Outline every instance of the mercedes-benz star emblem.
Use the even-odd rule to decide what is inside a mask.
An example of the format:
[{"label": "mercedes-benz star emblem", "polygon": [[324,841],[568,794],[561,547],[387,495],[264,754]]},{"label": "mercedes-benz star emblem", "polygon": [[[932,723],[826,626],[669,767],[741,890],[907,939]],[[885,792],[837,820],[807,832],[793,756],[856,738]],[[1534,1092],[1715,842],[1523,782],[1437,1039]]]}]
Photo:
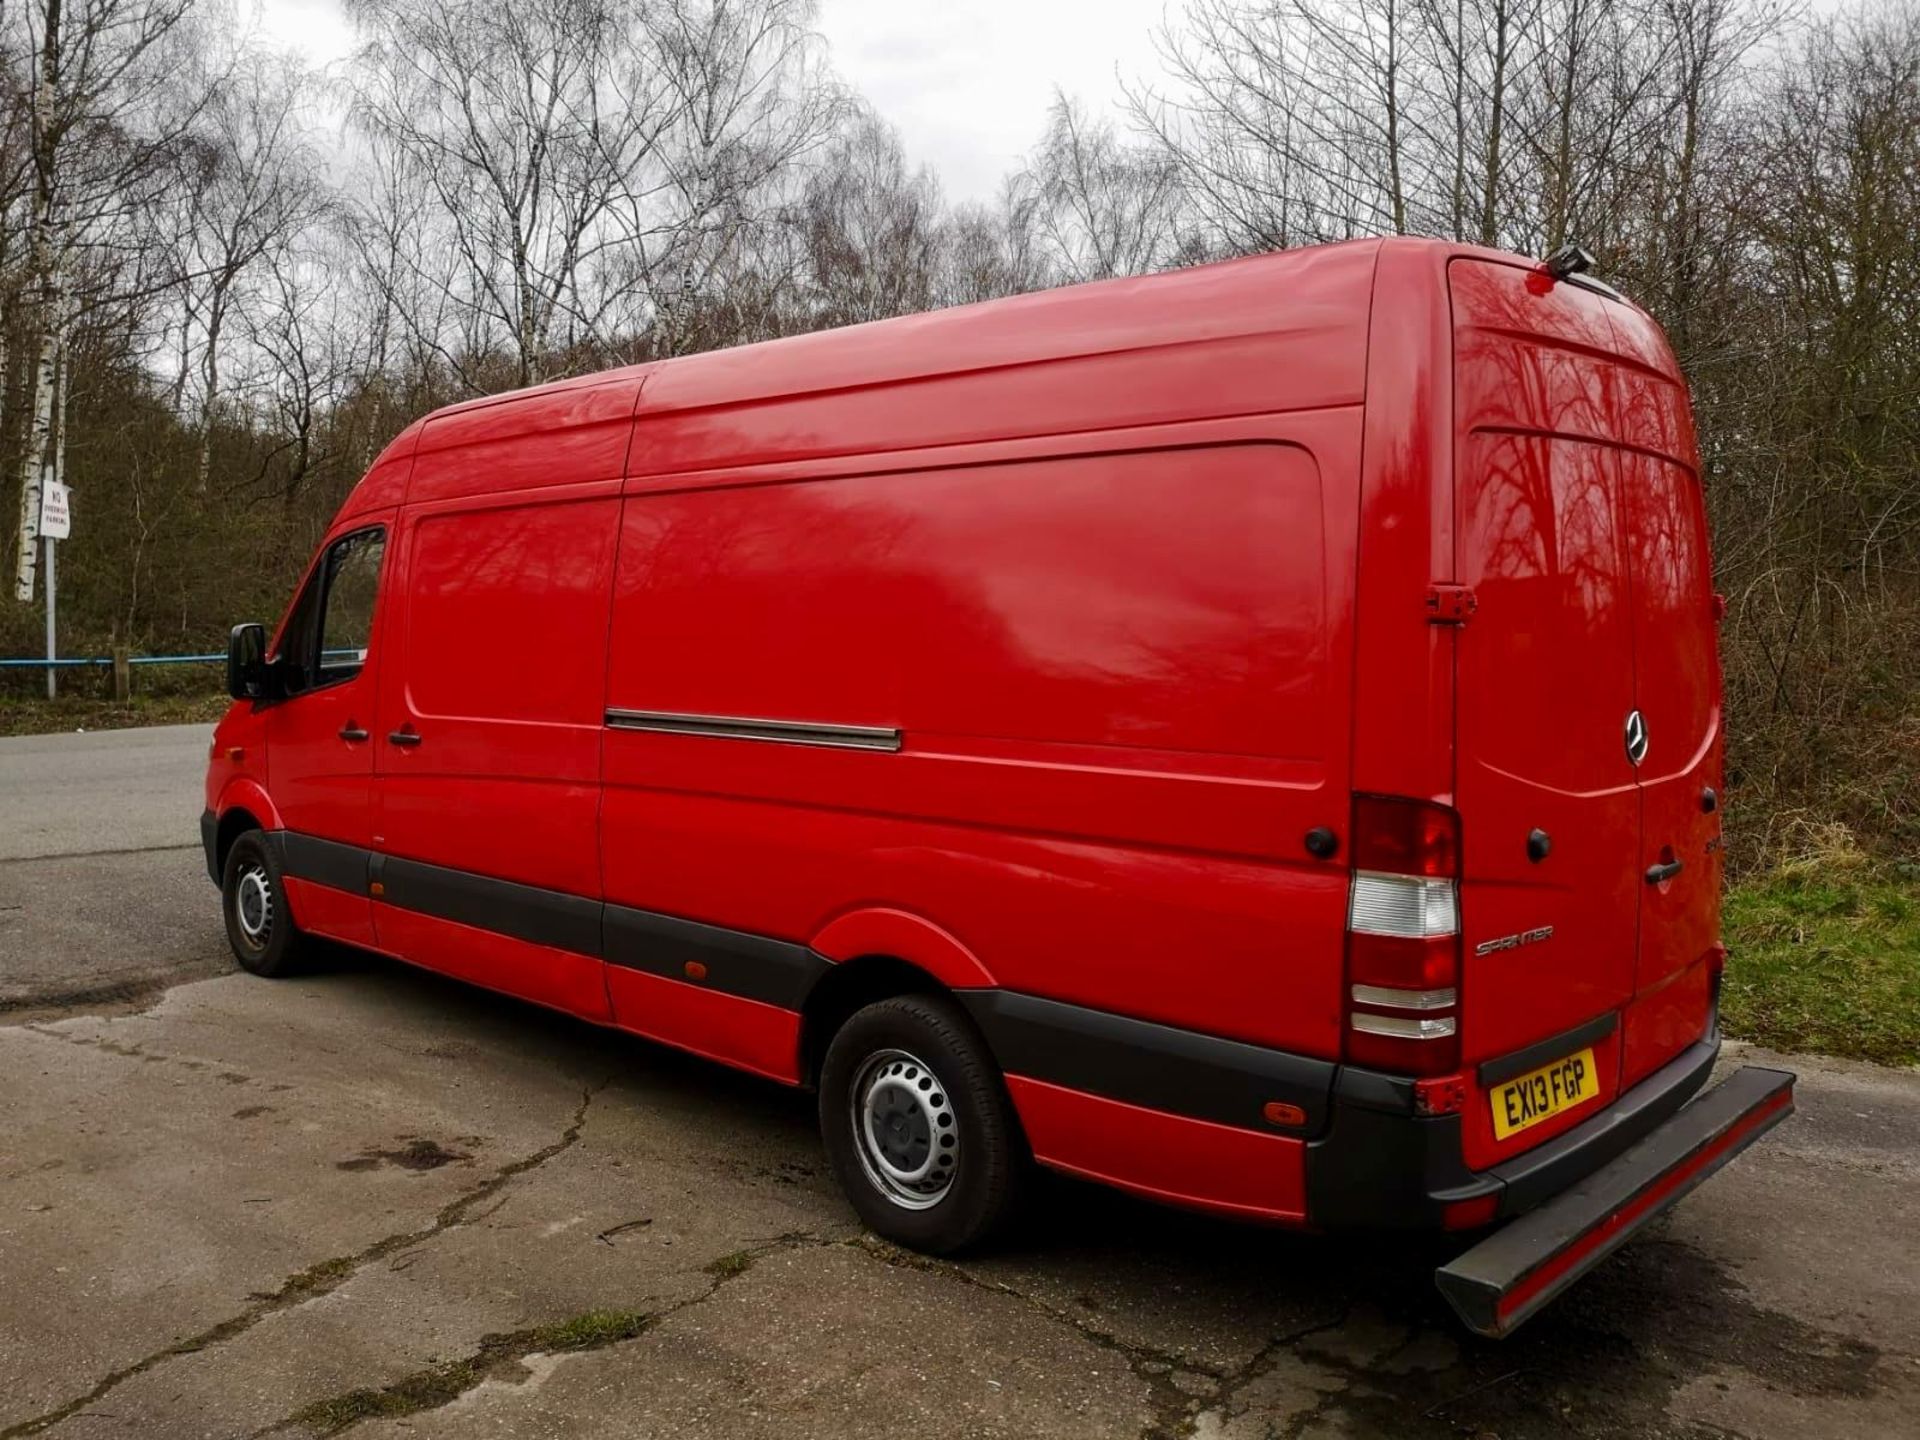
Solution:
[{"label": "mercedes-benz star emblem", "polygon": [[1637,767],[1642,763],[1647,753],[1649,741],[1646,723],[1641,712],[1636,708],[1626,717],[1624,738],[1626,754],[1632,764]]}]

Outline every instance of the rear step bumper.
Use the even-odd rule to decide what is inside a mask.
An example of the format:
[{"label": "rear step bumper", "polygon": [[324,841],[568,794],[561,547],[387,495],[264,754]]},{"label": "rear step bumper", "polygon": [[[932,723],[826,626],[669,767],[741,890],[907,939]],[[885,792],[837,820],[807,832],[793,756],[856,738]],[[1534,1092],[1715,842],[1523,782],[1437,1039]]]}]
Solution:
[{"label": "rear step bumper", "polygon": [[1437,1285],[1468,1327],[1487,1337],[1507,1335],[1794,1110],[1792,1072],[1744,1066],[1721,1084],[1695,1098],[1632,1147],[1540,1207],[1520,1216],[1435,1273]]}]

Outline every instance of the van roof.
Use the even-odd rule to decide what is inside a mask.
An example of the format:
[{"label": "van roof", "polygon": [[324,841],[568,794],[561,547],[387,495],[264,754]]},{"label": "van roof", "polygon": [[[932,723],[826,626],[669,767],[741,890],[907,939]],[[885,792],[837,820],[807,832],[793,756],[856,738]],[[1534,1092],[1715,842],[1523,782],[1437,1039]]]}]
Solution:
[{"label": "van roof", "polygon": [[1275,252],[1147,275],[1089,282],[616,368],[449,404],[410,424],[382,453],[375,465],[411,454],[428,428],[450,417],[620,384],[641,389],[637,413],[647,415],[1024,365],[1069,355],[1088,355],[1262,333],[1275,327],[1364,331],[1375,257],[1383,244],[1433,251],[1436,279],[1451,256],[1474,255],[1527,264],[1521,257],[1440,240],[1397,237],[1363,239]]},{"label": "van roof", "polygon": [[[1273,309],[1273,285],[1284,284],[1289,312],[1352,304],[1356,279],[1365,285],[1378,237],[1232,259],[1147,275],[1088,282],[615,368],[451,404],[431,413],[426,420],[571,390],[639,379],[647,386],[643,412],[903,380],[970,369],[1014,365],[1057,356],[1132,348],[1150,338],[1155,345],[1255,329],[1254,314]],[[1251,316],[1244,302],[1261,300]]]}]

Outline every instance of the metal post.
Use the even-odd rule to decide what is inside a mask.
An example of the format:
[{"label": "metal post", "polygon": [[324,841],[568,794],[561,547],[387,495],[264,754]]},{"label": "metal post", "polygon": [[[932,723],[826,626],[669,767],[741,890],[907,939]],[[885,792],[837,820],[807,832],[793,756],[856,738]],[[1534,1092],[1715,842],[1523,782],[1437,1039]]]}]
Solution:
[{"label": "metal post", "polygon": [[[51,662],[57,658],[56,633],[57,591],[56,562],[56,540],[50,536],[44,538],[46,582],[46,659]],[[57,697],[57,668],[50,662],[46,669],[47,695],[50,701]]]}]

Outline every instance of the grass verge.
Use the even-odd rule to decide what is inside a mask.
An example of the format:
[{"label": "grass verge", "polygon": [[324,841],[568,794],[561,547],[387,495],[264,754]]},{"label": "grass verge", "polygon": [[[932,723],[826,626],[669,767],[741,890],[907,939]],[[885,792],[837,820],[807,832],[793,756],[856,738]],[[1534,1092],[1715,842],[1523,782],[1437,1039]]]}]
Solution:
[{"label": "grass verge", "polygon": [[1748,878],[1729,888],[1723,928],[1730,952],[1721,1000],[1726,1033],[1780,1050],[1820,1052],[1892,1065],[1920,1065],[1920,866],[1879,867],[1855,855],[1836,855]]},{"label": "grass verge", "polygon": [[287,1422],[330,1437],[367,1419],[401,1417],[441,1408],[491,1377],[515,1373],[526,1356],[598,1349],[638,1337],[651,1327],[655,1317],[646,1311],[596,1310],[550,1324],[484,1338],[476,1352],[464,1358],[433,1365],[379,1388],[362,1388],[314,1402],[293,1414]]},{"label": "grass verge", "polygon": [[63,696],[54,700],[8,695],[0,696],[0,736],[120,729],[146,726],[215,721],[223,715],[230,701],[223,693],[135,696],[125,704],[95,697]]}]

